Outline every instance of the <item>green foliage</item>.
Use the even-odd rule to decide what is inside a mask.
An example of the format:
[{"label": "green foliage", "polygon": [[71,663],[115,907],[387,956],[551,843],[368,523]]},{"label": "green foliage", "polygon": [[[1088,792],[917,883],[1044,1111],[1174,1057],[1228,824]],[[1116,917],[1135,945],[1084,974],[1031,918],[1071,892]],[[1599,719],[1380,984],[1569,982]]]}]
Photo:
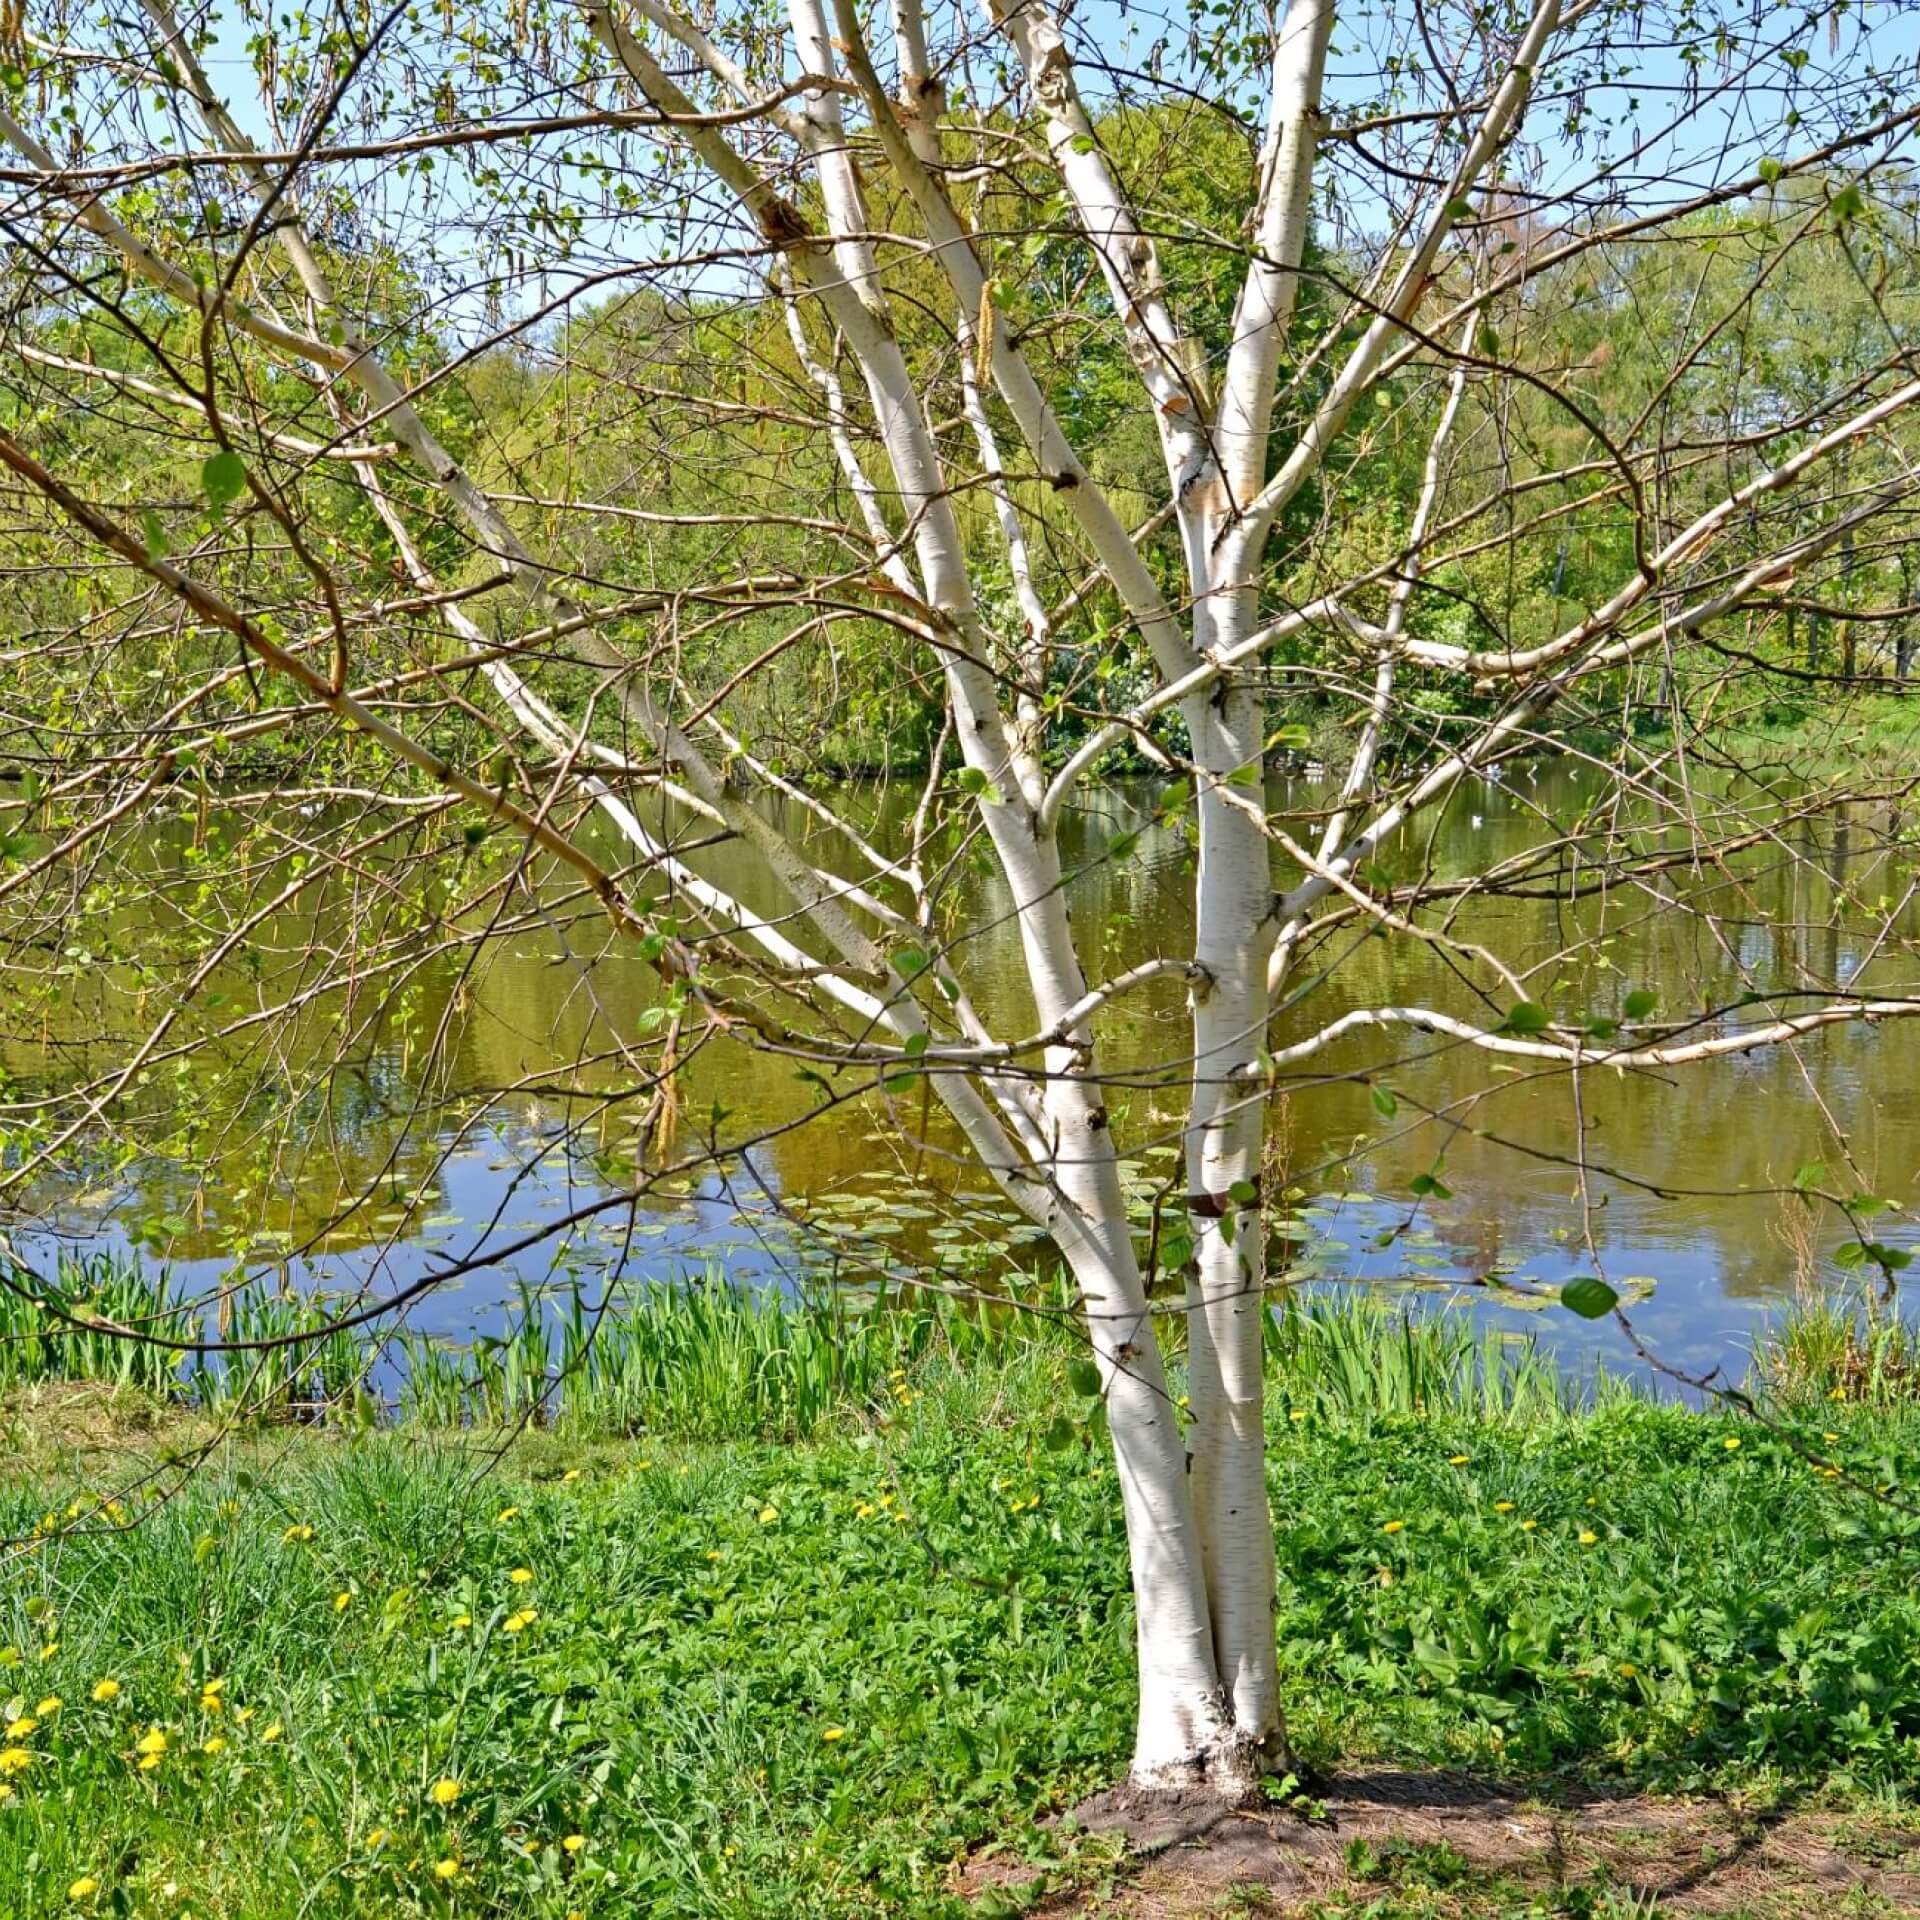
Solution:
[{"label": "green foliage", "polygon": [[[209,1916],[674,1914],[744,1920],[851,1914],[958,1915],[949,1863],[985,1839],[1022,1845],[1033,1813],[1111,1778],[1131,1736],[1131,1614],[1112,1470],[1099,1446],[1044,1444],[1068,1383],[1064,1357],[1033,1344],[989,1367],[927,1354],[885,1416],[836,1426],[815,1444],[525,1441],[489,1480],[490,1450],[392,1433],[220,1455],[177,1496],[105,1510],[67,1484],[14,1485],[0,1495],[0,1528],[37,1539],[0,1596],[0,1639],[18,1712],[51,1698],[0,1816],[0,1883],[55,1911],[82,1875],[141,1913],[171,1879]],[[1898,1510],[1849,1497],[1751,1424],[1618,1397],[1591,1411],[1450,1400],[1424,1415],[1387,1410],[1399,1388],[1347,1395],[1324,1385],[1276,1410],[1270,1473],[1282,1572],[1277,1626],[1296,1739],[1316,1767],[1379,1760],[1529,1773],[1571,1769],[1693,1789],[1782,1777],[1870,1786],[1909,1777],[1920,1753],[1920,1608],[1910,1577],[1917,1525]],[[1851,1407],[1825,1414],[1846,1460],[1909,1479],[1920,1466],[1920,1421]],[[1396,1887],[1436,1886],[1452,1869],[1440,1852],[1383,1847],[1361,1865]],[[137,1745],[157,1725],[167,1745],[148,1770]],[[1295,1355],[1293,1383],[1330,1378]]]}]

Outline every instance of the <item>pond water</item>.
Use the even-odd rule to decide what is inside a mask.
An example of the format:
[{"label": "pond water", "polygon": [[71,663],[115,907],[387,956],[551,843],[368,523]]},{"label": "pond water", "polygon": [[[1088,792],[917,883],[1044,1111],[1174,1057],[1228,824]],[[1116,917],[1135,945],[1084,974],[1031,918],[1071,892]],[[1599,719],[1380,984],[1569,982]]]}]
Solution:
[{"label": "pond water", "polygon": [[[955,1160],[937,1123],[921,1140],[917,1096],[889,1108],[872,1094],[812,1116],[822,1096],[787,1060],[689,1033],[676,1144],[723,1148],[694,1178],[635,1197],[635,1141],[647,1098],[630,1055],[661,990],[650,967],[578,905],[530,915],[528,930],[424,955],[419,964],[154,1069],[132,1109],[197,1123],[186,1150],[128,1156],[83,1150],[17,1243],[41,1254],[56,1240],[140,1244],[192,1282],[215,1286],[240,1262],[275,1285],[378,1297],[409,1293],[408,1326],[455,1339],[496,1326],[515,1287],[573,1275],[593,1291],[709,1266],[767,1285],[824,1265],[852,1280],[898,1260],[991,1288],[1038,1257],[1015,1217]],[[1358,1281],[1539,1333],[1574,1366],[1636,1366],[1612,1323],[1585,1324],[1532,1291],[1595,1269],[1635,1297],[1634,1326],[1665,1361],[1738,1373],[1762,1318],[1800,1287],[1834,1280],[1845,1222],[1783,1193],[1805,1162],[1826,1162],[1832,1185],[1908,1203],[1920,1154],[1920,1021],[1836,1027],[1794,1045],[1669,1073],[1580,1076],[1592,1210],[1580,1206],[1574,1083],[1409,1031],[1355,1034],[1290,1081],[1274,1127],[1275,1265],[1316,1286]],[[1497,950],[1539,1002],[1616,1018],[1629,991],[1645,990],[1675,1022],[1761,991],[1913,990],[1915,853],[1885,810],[1809,820],[1773,805],[1774,831],[1727,863],[1684,863],[1572,898],[1597,855],[1684,849],[1670,818],[1616,803],[1601,811],[1601,775],[1565,761],[1472,786],[1381,856],[1392,877],[1448,879],[1565,840],[1558,868],[1525,898],[1473,905],[1449,931]],[[1124,783],[1088,792],[1065,833],[1074,919],[1092,977],[1186,947],[1191,883],[1185,830],[1155,815],[1156,787]],[[1412,1003],[1487,1021],[1493,977],[1459,954],[1347,922],[1303,966],[1315,985],[1275,1022],[1276,1048],[1358,1005]],[[1142,1198],[1176,1181],[1185,987],[1167,978],[1109,1010],[1102,1031],[1115,1126]],[[154,1011],[123,964],[89,960],[33,1032],[8,1031],[0,1060],[18,1088],[96,1073]],[[955,963],[999,1032],[1032,1031],[1018,953],[996,878],[963,866],[954,885]],[[219,976],[208,1026],[287,993],[301,953],[368,906],[336,879],[313,886],[259,937],[267,962]],[[124,944],[184,933],[204,824],[183,817],[152,836],[148,890]],[[904,832],[917,792],[874,784],[837,797],[882,844]],[[776,899],[737,845],[691,856],[715,880],[767,911]],[[1277,816],[1308,816],[1325,796],[1311,780],[1273,780],[1267,802]],[[1757,803],[1706,786],[1693,796],[1704,815]],[[295,822],[300,838],[346,834],[350,823],[327,816]],[[1451,1197],[1416,1201],[1411,1183],[1437,1169]],[[1888,1243],[1908,1235],[1897,1212],[1874,1223]],[[1139,837],[1121,859],[1103,853],[1122,831]],[[452,1263],[462,1277],[413,1292]]]}]

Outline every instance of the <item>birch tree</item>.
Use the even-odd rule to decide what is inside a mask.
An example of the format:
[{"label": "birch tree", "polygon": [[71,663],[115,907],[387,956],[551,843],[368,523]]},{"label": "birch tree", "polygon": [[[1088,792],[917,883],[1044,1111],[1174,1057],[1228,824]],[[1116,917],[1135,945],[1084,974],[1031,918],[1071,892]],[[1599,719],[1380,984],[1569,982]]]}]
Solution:
[{"label": "birch tree", "polygon": [[[567,888],[661,973],[678,1037],[788,1056],[920,1138],[922,1089],[946,1116],[934,1131],[1042,1231],[1075,1284],[1124,1500],[1139,1647],[1134,1785],[1247,1795],[1285,1756],[1263,1434],[1267,1140],[1275,1098],[1356,1033],[1380,1051],[1455,1044],[1544,1073],[1686,1070],[1920,1007],[1830,981],[1681,1024],[1556,1010],[1462,915],[1505,890],[1653,886],[1665,855],[1563,846],[1468,876],[1384,873],[1464,785],[1595,724],[1619,734],[1603,778],[1685,823],[1694,862],[1778,841],[1777,815],[1700,804],[1695,721],[1747,660],[1795,665],[1784,628],[1837,579],[1870,622],[1877,566],[1901,553],[1913,498],[1912,218],[1901,166],[1920,108],[1856,13],[1690,6],[1285,0],[1176,22],[1046,0],[812,0],[682,11],[672,0],[184,15],[144,0],[125,14],[29,6],[1,57],[4,427],[19,601],[7,696],[23,738],[71,740],[15,813],[72,824],[0,876],[20,946],[61,937],[101,859],[183,776],[261,741],[342,741],[373,798],[475,823],[514,859],[459,904],[498,931],[534,919],[538,889]],[[1059,830],[1090,784],[1120,762],[1150,765],[1192,841],[1190,942],[1111,974],[1076,941]],[[798,660],[854,664],[890,699],[909,691],[934,715],[920,806],[887,838],[740,717]],[[1130,1214],[1102,1044],[1114,1008],[1169,977],[1185,983],[1183,1193],[1152,1248]],[[254,894],[146,1001],[136,1035],[57,1094],[10,1096],[12,1193],[119,1115],[176,1047],[183,1012],[277,902]],[[1745,385],[1731,351],[1808,248],[1845,284],[1855,344],[1810,380]],[[1323,1015],[1344,952],[1368,936],[1443,950],[1473,984],[1485,1017],[1374,1002]],[[995,1030],[970,980],[977,928],[952,924],[948,826],[1010,900],[1032,1021]],[[663,824],[665,803],[753,853],[773,909],[715,883]],[[1331,739],[1332,798],[1305,834],[1266,805],[1268,762],[1311,753]],[[510,372],[564,384],[588,422],[558,447],[514,440]],[[724,462],[762,473],[759,502],[696,508],[653,472]],[[241,1024],[347,992],[365,954],[325,953]],[[157,632],[204,642],[156,688],[112,674]],[[1645,265],[1705,247],[1722,266],[1643,301]],[[1619,730],[1624,705],[1666,699],[1677,725],[1641,746]],[[84,616],[43,616],[55,569],[97,582]],[[674,1069],[657,1034],[625,1036],[656,1097]],[[1160,1333],[1179,1325],[1188,1404],[1175,1404]],[[101,464],[98,421],[152,464]],[[312,848],[347,871],[364,847]]]}]

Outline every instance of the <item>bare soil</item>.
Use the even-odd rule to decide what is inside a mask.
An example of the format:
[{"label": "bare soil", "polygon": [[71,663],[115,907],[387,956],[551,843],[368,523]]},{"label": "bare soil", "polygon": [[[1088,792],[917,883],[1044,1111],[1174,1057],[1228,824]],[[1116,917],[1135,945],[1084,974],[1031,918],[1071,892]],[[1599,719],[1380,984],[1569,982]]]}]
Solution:
[{"label": "bare soil", "polygon": [[1920,1830],[1811,1808],[1743,1809],[1719,1800],[1594,1793],[1548,1803],[1465,1775],[1385,1770],[1344,1776],[1308,1809],[1231,1810],[1204,1796],[1139,1798],[1121,1790],[1091,1799],[1061,1823],[1063,1831],[1110,1836],[1121,1851],[1094,1883],[1072,1863],[1043,1890],[1030,1863],[983,1855],[966,1864],[958,1890],[1038,1917],[1100,1916],[1100,1920],[1192,1920],[1211,1915],[1433,1917],[1437,1920],[1476,1920],[1561,1912],[1596,1916],[1717,1916],[1722,1920],[1859,1920],[1867,1916],[1920,1916]]}]

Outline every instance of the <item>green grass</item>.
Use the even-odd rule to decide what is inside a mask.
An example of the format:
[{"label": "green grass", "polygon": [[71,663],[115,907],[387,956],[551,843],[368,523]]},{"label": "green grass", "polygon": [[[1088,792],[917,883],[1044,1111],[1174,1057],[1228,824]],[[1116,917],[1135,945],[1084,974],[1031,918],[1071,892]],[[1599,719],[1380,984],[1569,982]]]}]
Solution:
[{"label": "green grass", "polygon": [[[1063,1355],[1030,1341],[990,1364],[930,1351],[884,1394],[885,1416],[842,1414],[811,1441],[525,1438],[493,1470],[483,1434],[257,1432],[218,1451],[174,1497],[87,1512],[10,1560],[0,1598],[1,1683],[20,1712],[53,1695],[0,1815],[0,1912],[19,1917],[110,1910],[223,1920],[364,1915],[937,1916],[956,1911],[951,1862],[986,1840],[1072,1868],[1070,1842],[1032,1823],[1120,1770],[1131,1730],[1131,1619],[1112,1471],[1094,1428],[1073,1417]],[[1846,1493],[1756,1426],[1617,1396],[1587,1410],[1422,1387],[1423,1414],[1329,1354],[1278,1361],[1271,1476],[1282,1572],[1278,1636],[1297,1743],[1324,1770],[1383,1758],[1551,1781],[1614,1775],[1665,1787],[1899,1793],[1920,1759],[1920,1521]],[[1820,1406],[1806,1437],[1877,1484],[1920,1479],[1920,1417],[1901,1407]],[[97,1452],[86,1476],[43,1470],[0,1493],[0,1530],[18,1536],[139,1463]],[[166,1749],[143,1770],[137,1744],[157,1725]]]}]

